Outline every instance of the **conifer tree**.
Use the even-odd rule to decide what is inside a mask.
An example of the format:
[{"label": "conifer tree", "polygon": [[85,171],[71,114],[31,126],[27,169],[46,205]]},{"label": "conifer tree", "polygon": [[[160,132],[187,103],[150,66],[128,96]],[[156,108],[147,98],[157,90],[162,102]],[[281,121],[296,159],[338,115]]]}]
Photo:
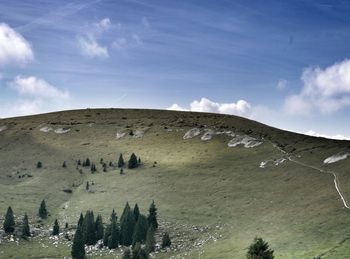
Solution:
[{"label": "conifer tree", "polygon": [[110,217],[110,224],[107,225],[104,235],[103,242],[104,246],[108,246],[109,244],[109,242],[111,234],[111,226],[113,221],[116,221],[117,223],[117,218],[114,208],[113,210]]},{"label": "conifer tree", "polygon": [[133,235],[132,244],[134,245],[138,242],[143,243],[145,242],[148,229],[148,224],[147,219],[144,215],[140,214],[138,218],[138,220],[135,226],[134,232]]},{"label": "conifer tree", "polygon": [[97,171],[96,167],[94,163],[92,163],[91,166],[91,173],[95,173]]},{"label": "conifer tree", "polygon": [[123,217],[121,220],[121,242],[119,242],[123,245],[128,246],[132,244],[132,239],[135,225],[135,221],[133,213],[130,209],[128,202],[123,213]]},{"label": "conifer tree", "polygon": [[77,162],[77,165],[80,166],[81,166],[81,162],[80,158]]},{"label": "conifer tree", "polygon": [[117,223],[117,219],[115,215],[114,217],[112,217],[110,229],[110,236],[108,241],[108,245],[109,249],[114,249],[118,247],[120,235],[119,227]]},{"label": "conifer tree", "polygon": [[58,235],[59,233],[59,224],[57,218],[54,223],[52,235]]},{"label": "conifer tree", "polygon": [[63,168],[66,168],[67,166],[66,161],[64,161],[62,165]]},{"label": "conifer tree", "polygon": [[96,242],[96,240],[95,223],[93,211],[88,210],[85,215],[83,223],[83,239],[85,244],[88,245],[94,245]]},{"label": "conifer tree", "polygon": [[82,226],[83,225],[84,217],[82,213],[81,212],[80,217],[78,221],[78,226]]},{"label": "conifer tree", "polygon": [[38,161],[36,167],[39,168],[37,169],[42,168],[42,162],[40,161]]},{"label": "conifer tree", "polygon": [[167,232],[165,233],[164,234],[162,238],[162,248],[169,247],[171,244],[171,240],[168,233]]},{"label": "conifer tree", "polygon": [[269,244],[266,242],[261,238],[255,237],[252,244],[249,246],[247,254],[247,259],[273,259],[274,257],[273,253],[275,252],[273,250],[269,248]]},{"label": "conifer tree", "polygon": [[104,233],[104,229],[103,225],[102,216],[100,215],[98,215],[96,219],[95,226],[96,236],[96,240],[99,240],[103,239]]},{"label": "conifer tree", "polygon": [[146,249],[141,248],[138,255],[138,259],[148,259],[149,258],[149,254],[144,250]]},{"label": "conifer tree", "polygon": [[134,216],[136,223],[138,220],[138,218],[140,214],[139,208],[137,203],[136,203],[133,210]]},{"label": "conifer tree", "polygon": [[103,163],[103,172],[107,172],[107,164],[105,163]]},{"label": "conifer tree", "polygon": [[131,169],[136,168],[138,165],[138,161],[136,156],[133,152],[128,162],[128,168]]},{"label": "conifer tree", "polygon": [[28,217],[26,212],[23,219],[22,233],[22,237],[24,238],[32,236],[31,235],[30,230]]},{"label": "conifer tree", "polygon": [[110,160],[109,165],[111,168],[113,165],[113,164]]},{"label": "conifer tree", "polygon": [[126,248],[124,251],[122,259],[132,259],[132,257],[131,252],[129,248]]},{"label": "conifer tree", "polygon": [[86,187],[85,187],[88,192],[89,188],[89,182],[87,180],[86,185]]},{"label": "conifer tree", "polygon": [[46,208],[46,205],[45,200],[41,200],[43,201],[41,202],[38,214],[40,218],[45,219],[48,217],[48,212]]},{"label": "conifer tree", "polygon": [[15,229],[15,221],[12,209],[11,207],[8,207],[6,214],[5,219],[3,224],[4,230],[6,233],[13,233]]},{"label": "conifer tree", "polygon": [[153,200],[152,202],[149,209],[148,221],[149,225],[153,225],[154,229],[156,230],[158,228],[157,215],[157,209]]},{"label": "conifer tree", "polygon": [[130,209],[129,203],[127,202],[124,208],[123,213],[122,213],[120,218],[120,222],[122,222],[125,216]]},{"label": "conifer tree", "polygon": [[118,168],[120,168],[124,167],[125,163],[123,157],[123,156],[121,153],[118,160]]},{"label": "conifer tree", "polygon": [[139,243],[137,243],[133,246],[132,251],[132,259],[139,259],[139,254],[141,250],[141,244]]},{"label": "conifer tree", "polygon": [[91,163],[89,158],[87,158],[85,162],[85,166],[88,166],[86,167],[90,166]]},{"label": "conifer tree", "polygon": [[141,163],[141,158],[139,156],[138,161],[139,166]]},{"label": "conifer tree", "polygon": [[76,231],[74,236],[72,248],[71,253],[73,259],[85,259],[85,249],[83,237],[82,228],[83,226],[78,223],[78,227]]},{"label": "conifer tree", "polygon": [[149,254],[150,253],[155,251],[155,245],[156,243],[155,238],[154,234],[155,236],[155,231],[153,225],[151,225],[148,229],[146,239],[146,250]]}]

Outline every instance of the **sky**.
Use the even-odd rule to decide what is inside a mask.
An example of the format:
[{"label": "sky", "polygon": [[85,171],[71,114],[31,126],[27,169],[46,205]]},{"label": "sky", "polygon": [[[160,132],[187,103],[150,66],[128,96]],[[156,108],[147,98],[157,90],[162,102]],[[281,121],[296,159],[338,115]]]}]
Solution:
[{"label": "sky", "polygon": [[338,138],[350,138],[350,15],[350,1],[296,0],[291,1],[225,0],[177,0],[85,0],[81,1],[25,0],[0,0],[0,118],[79,108],[151,108],[202,111],[238,115],[280,128],[311,135]]}]

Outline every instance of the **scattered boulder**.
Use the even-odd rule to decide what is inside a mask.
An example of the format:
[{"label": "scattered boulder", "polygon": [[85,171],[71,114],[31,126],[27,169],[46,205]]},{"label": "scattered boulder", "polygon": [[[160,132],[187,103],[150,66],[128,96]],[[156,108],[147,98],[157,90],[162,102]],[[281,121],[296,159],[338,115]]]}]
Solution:
[{"label": "scattered boulder", "polygon": [[197,128],[192,128],[194,129],[191,129],[185,133],[185,135],[183,137],[184,140],[193,138],[201,134],[201,130]]}]

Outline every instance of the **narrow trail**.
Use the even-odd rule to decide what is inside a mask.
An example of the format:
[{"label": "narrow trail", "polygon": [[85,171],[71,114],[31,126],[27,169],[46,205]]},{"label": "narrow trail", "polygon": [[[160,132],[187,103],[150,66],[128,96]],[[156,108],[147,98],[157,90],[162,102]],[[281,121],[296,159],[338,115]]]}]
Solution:
[{"label": "narrow trail", "polygon": [[287,155],[288,160],[299,165],[316,170],[322,173],[323,173],[331,174],[332,175],[334,179],[333,180],[335,188],[337,192],[340,197],[345,208],[350,210],[350,207],[346,199],[342,193],[338,179],[336,173],[331,171],[327,171],[322,169],[315,166],[309,165],[302,162],[296,160],[292,158],[292,157],[290,154],[283,150],[275,144],[271,142],[274,147],[284,154]]}]

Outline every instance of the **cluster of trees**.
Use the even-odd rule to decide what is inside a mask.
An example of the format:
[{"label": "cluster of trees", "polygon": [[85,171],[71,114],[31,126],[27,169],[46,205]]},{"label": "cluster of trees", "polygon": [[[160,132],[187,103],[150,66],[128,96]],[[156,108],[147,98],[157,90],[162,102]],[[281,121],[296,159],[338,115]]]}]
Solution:
[{"label": "cluster of trees", "polygon": [[[138,206],[136,203],[133,209],[130,208],[129,203],[126,204],[119,220],[114,210],[111,213],[108,224],[107,223],[105,228],[103,222],[101,215],[98,215],[95,221],[93,211],[90,210],[86,212],[85,217],[81,213],[78,223],[76,232],[74,236],[73,244],[71,253],[73,258],[84,258],[85,254],[85,245],[95,245],[99,240],[103,240],[103,246],[113,249],[118,248],[120,245],[128,247],[132,245],[133,249],[132,251],[126,249],[126,253],[132,254],[134,259],[143,258],[148,258],[148,254],[155,251],[155,232],[158,228],[157,215],[157,209],[153,201],[152,203],[147,216],[141,214]],[[168,234],[166,232],[163,239],[164,246],[169,246],[171,242]]]},{"label": "cluster of trees", "polygon": [[[29,221],[27,213],[25,213],[21,224],[16,224],[14,214],[12,209],[10,205],[7,210],[3,224],[4,231],[8,234],[12,234],[16,231],[15,230],[16,227],[20,227],[20,229],[21,237],[26,238],[31,236],[30,230]],[[46,208],[46,205],[45,200],[42,200],[38,211],[38,215],[41,219],[45,219],[47,218],[49,214]],[[52,234],[53,235],[58,235],[60,230],[59,224],[57,218],[54,223]]]},{"label": "cluster of trees", "polygon": [[274,259],[274,251],[270,248],[268,243],[261,238],[257,237],[255,237],[252,243],[248,248],[247,255],[247,259]]}]

